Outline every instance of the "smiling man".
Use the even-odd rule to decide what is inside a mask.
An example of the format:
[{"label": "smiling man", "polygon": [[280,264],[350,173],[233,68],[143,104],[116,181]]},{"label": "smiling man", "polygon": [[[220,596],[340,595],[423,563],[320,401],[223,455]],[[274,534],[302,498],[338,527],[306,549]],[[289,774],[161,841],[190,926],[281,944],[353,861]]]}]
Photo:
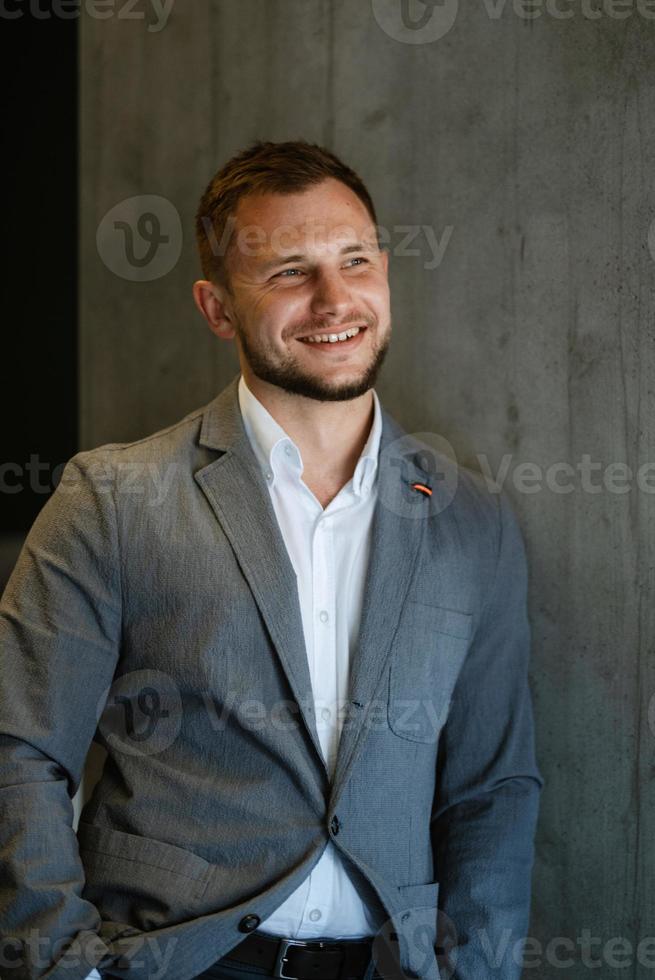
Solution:
[{"label": "smiling man", "polygon": [[[0,907],[3,913],[3,977],[58,980],[98,977],[245,980],[263,976],[324,980],[368,980],[372,977],[518,979],[529,916],[534,834],[542,779],[536,764],[528,675],[529,645],[524,544],[506,496],[490,494],[481,479],[406,432],[382,406],[374,387],[392,337],[387,253],[380,249],[374,203],[358,175],[328,150],[303,142],[257,143],[228,162],[211,180],[197,210],[197,235],[204,278],[193,284],[194,301],[216,337],[236,346],[240,371],[212,401],[152,436],[76,454],[30,532],[0,605]],[[88,746],[94,737],[106,748],[108,760],[72,834],[70,796],[79,786]],[[165,474],[166,494],[147,474]]]},{"label": "smiling man", "polygon": [[[235,210],[234,241],[228,253],[229,280],[215,274],[218,285],[208,279],[194,284],[194,299],[216,335],[227,340],[236,339],[243,382],[297,446],[302,463],[302,482],[312,490],[324,508],[349,481],[370,431],[373,417],[373,387],[389,345],[391,331],[388,277],[388,254],[378,248],[375,225],[367,206],[350,187],[337,178],[325,175],[322,180],[294,193],[273,193],[255,189],[239,199]],[[200,209],[200,237],[207,226],[204,219],[223,204],[219,177],[210,185]],[[218,263],[201,248],[206,274],[210,275]]]}]

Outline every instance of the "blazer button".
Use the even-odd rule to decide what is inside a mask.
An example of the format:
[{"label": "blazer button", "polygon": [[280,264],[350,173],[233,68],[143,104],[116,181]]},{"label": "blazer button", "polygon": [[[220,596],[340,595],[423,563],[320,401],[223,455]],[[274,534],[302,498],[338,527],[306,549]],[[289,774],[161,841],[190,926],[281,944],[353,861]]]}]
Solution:
[{"label": "blazer button", "polygon": [[332,819],[330,827],[332,834],[336,836],[338,834],[340,827],[340,822],[337,816],[335,814]]},{"label": "blazer button", "polygon": [[259,916],[255,914],[246,915],[239,923],[238,926],[239,931],[244,932],[250,932],[256,929],[261,920]]}]

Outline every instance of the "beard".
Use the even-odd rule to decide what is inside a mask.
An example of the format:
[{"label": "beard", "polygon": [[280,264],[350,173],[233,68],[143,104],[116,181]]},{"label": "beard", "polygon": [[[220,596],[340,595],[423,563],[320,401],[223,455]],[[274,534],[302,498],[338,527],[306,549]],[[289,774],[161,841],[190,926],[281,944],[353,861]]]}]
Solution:
[{"label": "beard", "polygon": [[[359,377],[344,382],[333,382],[312,374],[300,365],[291,352],[282,355],[260,343],[255,343],[247,334],[238,318],[234,316],[233,323],[244,358],[255,376],[290,393],[320,401],[344,401],[360,397],[375,385],[390,344],[390,330],[382,343],[375,346],[369,365],[363,368]],[[372,329],[373,318],[359,317],[359,321],[365,320],[368,329]],[[312,330],[311,325],[304,333],[309,334]],[[346,329],[347,323],[340,328]],[[314,327],[317,332],[322,328]]]}]

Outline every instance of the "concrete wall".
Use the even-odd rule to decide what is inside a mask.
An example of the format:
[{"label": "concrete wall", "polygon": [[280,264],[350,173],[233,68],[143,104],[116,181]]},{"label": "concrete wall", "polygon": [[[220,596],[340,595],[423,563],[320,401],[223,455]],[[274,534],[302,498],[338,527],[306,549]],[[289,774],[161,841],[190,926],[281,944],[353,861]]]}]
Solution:
[{"label": "concrete wall", "polygon": [[[304,138],[329,145],[363,174],[390,235],[394,338],[378,391],[384,403],[411,432],[439,432],[453,443],[461,462],[496,473],[505,456],[507,487],[525,533],[531,570],[530,604],[534,635],[532,675],[540,767],[546,779],[538,837],[531,934],[545,945],[559,935],[570,943],[532,957],[526,977],[587,977],[580,946],[589,929],[602,978],[652,976],[638,940],[654,933],[653,748],[654,634],[655,472],[640,490],[636,471],[655,457],[652,415],[654,397],[652,179],[655,150],[655,9],[623,0],[524,6],[510,0],[445,0],[440,4],[393,0],[178,0],[162,30],[152,7],[140,4],[145,19],[85,17],[82,25],[81,436],[83,448],[149,434],[213,397],[238,369],[236,354],[212,336],[192,304],[190,285],[198,275],[192,219],[200,194],[216,168],[250,140]],[[147,206],[171,232],[157,277],[150,280],[112,252],[103,216],[127,198],[161,195],[179,215],[181,231],[157,202]],[[524,462],[540,466],[543,480],[520,482]],[[421,230],[405,253],[403,226]],[[633,944],[632,954],[620,946],[604,945],[617,936]],[[633,476],[625,480],[612,464],[628,464]],[[433,257],[433,238],[445,248],[440,262]],[[573,466],[573,477],[551,467],[560,462]],[[594,468],[584,476],[585,454]]]}]

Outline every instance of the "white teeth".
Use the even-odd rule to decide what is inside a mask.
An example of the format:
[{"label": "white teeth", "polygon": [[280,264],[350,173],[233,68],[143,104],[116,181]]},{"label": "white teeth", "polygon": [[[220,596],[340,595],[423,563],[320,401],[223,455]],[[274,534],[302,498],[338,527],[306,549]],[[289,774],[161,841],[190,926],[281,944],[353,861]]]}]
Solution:
[{"label": "white teeth", "polygon": [[360,331],[360,327],[355,327],[338,334],[320,335],[315,335],[308,337],[302,339],[308,342],[319,343],[334,343],[348,339],[357,335]]}]

